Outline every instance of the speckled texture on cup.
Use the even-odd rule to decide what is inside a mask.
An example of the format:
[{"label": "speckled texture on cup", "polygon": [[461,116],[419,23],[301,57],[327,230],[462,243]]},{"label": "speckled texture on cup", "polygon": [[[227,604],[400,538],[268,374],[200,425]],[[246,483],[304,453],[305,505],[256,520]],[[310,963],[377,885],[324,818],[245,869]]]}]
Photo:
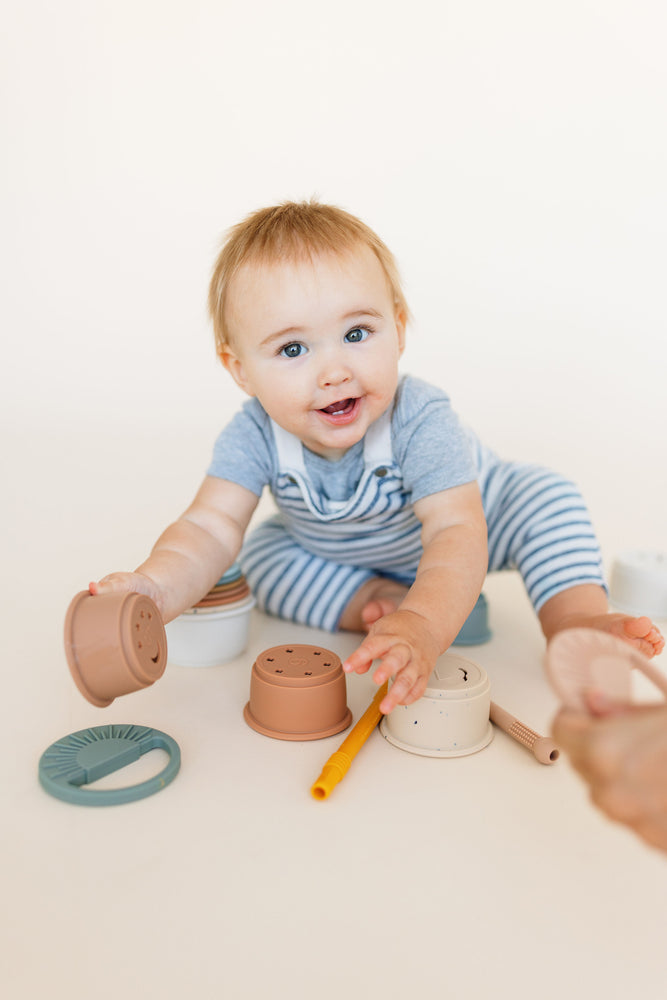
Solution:
[{"label": "speckled texture on cup", "polygon": [[401,749],[423,756],[446,757],[472,754],[484,748],[493,738],[493,730],[489,720],[490,706],[490,683],[485,671],[475,663],[449,651],[439,658],[431,675],[424,695],[414,704],[397,707],[381,721],[381,732],[389,742]]}]

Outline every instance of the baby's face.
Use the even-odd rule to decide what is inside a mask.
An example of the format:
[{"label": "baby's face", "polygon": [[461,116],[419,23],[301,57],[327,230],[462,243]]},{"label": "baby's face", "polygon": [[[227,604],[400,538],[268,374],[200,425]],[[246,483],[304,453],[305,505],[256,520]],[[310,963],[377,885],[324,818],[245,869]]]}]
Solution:
[{"label": "baby's face", "polygon": [[386,410],[393,398],[398,382],[398,362],[404,346],[405,317],[398,313],[387,278],[375,254],[365,245],[343,255],[321,255],[308,262],[243,267],[229,289],[227,317],[233,341],[222,360],[239,385],[250,395],[257,397],[268,414],[281,426],[295,435],[313,452],[335,460],[362,438],[371,424]]}]

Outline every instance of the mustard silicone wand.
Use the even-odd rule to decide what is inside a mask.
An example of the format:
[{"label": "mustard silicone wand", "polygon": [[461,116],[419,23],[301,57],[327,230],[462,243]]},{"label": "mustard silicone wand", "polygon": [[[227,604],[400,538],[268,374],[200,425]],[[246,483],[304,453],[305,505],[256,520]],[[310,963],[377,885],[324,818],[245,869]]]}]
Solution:
[{"label": "mustard silicone wand", "polygon": [[327,798],[333,789],[343,778],[349,769],[354,758],[380,721],[382,714],[379,709],[379,705],[389,689],[386,681],[378,690],[369,706],[343,742],[325,764],[320,776],[311,789],[312,796],[319,800]]}]

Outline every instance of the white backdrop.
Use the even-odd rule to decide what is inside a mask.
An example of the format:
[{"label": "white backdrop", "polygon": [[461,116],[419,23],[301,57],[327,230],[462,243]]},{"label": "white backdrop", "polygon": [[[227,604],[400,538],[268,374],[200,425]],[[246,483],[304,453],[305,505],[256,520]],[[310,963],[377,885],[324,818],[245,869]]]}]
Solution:
[{"label": "white backdrop", "polygon": [[[73,595],[110,570],[136,567],[160,529],[186,505],[207,466],[214,437],[243,398],[216,360],[205,305],[209,274],[222,234],[245,213],[270,202],[318,195],[364,217],[399,258],[414,319],[403,367],[448,389],[461,416],[502,453],[555,466],[581,482],[609,561],[622,548],[665,548],[667,145],[665,122],[667,13],[659,0],[331,0],[22,0],[4,5],[0,46],[0,310],[3,344],[0,389],[2,606],[0,729],[12,757],[3,779],[2,992],[12,999],[137,996],[137,983],[162,997],[303,998],[470,998],[522,996],[663,1000],[665,861],[593,809],[571,768],[542,768],[502,733],[486,751],[447,769],[374,740],[334,801],[318,807],[306,793],[326,757],[318,744],[265,741],[242,722],[251,653],[283,641],[318,641],[310,631],[255,614],[247,658],[208,672],[170,667],[161,683],[99,711],[84,701],[68,676],[63,646],[64,613]],[[120,810],[77,810],[42,793],[36,780],[38,756],[54,739],[94,723],[130,720],[169,732],[183,746],[183,773],[166,792]],[[474,652],[493,678],[494,698],[544,733],[557,705],[540,672],[543,641],[519,581],[507,575],[487,584],[494,641]],[[370,701],[369,676],[348,684],[355,714]],[[347,656],[356,638],[340,634],[331,645]]]},{"label": "white backdrop", "polygon": [[[462,417],[506,455],[541,460],[574,476],[585,490],[606,549],[665,545],[665,276],[667,272],[665,7],[656,0],[563,0],[559,4],[519,0],[413,0],[409,4],[356,0],[321,5],[303,0],[188,0],[25,0],[5,13],[0,55],[2,114],[3,425],[26,436],[22,461],[36,468],[44,459],[43,431],[88,434],[88,447],[104,447],[108,434],[147,437],[142,497],[156,503],[168,488],[167,459],[183,472],[168,509],[188,499],[205,468],[213,438],[242,396],[217,364],[204,304],[209,274],[223,231],[246,213],[264,204],[316,194],[364,217],[390,245],[399,260],[415,320],[403,367],[447,387]],[[111,475],[123,474],[122,449],[109,457]]]}]

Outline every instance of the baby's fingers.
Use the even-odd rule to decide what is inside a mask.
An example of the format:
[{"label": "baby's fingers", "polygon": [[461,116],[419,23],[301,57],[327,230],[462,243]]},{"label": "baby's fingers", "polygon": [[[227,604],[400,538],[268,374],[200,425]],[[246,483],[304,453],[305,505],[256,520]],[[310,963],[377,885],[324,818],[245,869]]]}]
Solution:
[{"label": "baby's fingers", "polygon": [[[383,656],[391,648],[393,640],[386,636],[379,635],[367,637],[361,644],[343,663],[343,670],[347,672],[366,673],[374,660]],[[383,683],[386,677],[377,683]],[[392,671],[387,677],[391,676]]]},{"label": "baby's fingers", "polygon": [[157,589],[152,580],[142,574],[125,572],[117,572],[108,575],[97,581],[92,581],[89,585],[89,593],[94,596],[112,593],[130,592],[143,594],[155,600],[157,595]]},{"label": "baby's fingers", "polygon": [[114,573],[106,576],[97,581],[91,581],[89,585],[89,591],[91,595],[96,596],[110,593],[125,592],[129,592],[134,589],[130,581],[130,574],[124,573]]},{"label": "baby's fingers", "polygon": [[344,671],[347,673],[355,672],[360,674],[367,672],[373,660],[373,656],[361,646],[344,661],[342,665]]},{"label": "baby's fingers", "polygon": [[408,664],[410,664],[412,654],[410,649],[406,644],[398,643],[392,645],[381,652],[376,654],[376,658],[381,656],[381,661],[374,673],[373,678],[375,682],[379,686],[393,676],[403,672],[408,671]]},{"label": "baby's fingers", "polygon": [[382,714],[389,714],[396,706],[411,704],[419,699],[424,692],[426,685],[426,678],[422,677],[417,670],[411,667],[405,667],[397,676],[379,707]]}]

